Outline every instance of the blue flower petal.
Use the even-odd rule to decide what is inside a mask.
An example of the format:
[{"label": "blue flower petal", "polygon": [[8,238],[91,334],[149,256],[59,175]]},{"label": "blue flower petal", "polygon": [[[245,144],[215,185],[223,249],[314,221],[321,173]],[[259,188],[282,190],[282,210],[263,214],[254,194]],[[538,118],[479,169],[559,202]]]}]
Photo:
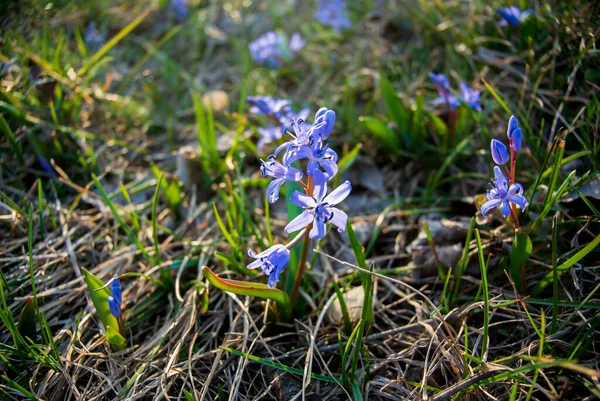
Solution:
[{"label": "blue flower petal", "polygon": [[108,303],[111,314],[115,317],[120,317],[121,313],[120,306],[112,296],[108,296]]},{"label": "blue flower petal", "polygon": [[288,223],[284,229],[284,231],[288,234],[299,230],[306,227],[313,222],[315,215],[314,209],[307,209],[309,210],[304,210],[301,214]]},{"label": "blue flower petal", "polygon": [[285,181],[285,179],[283,178],[277,178],[279,179],[274,179],[268,186],[267,191],[267,195],[269,203],[275,203],[279,198],[279,192],[282,185]]},{"label": "blue flower petal", "polygon": [[333,207],[329,209],[333,214],[331,218],[330,222],[337,227],[338,227],[338,232],[343,232],[345,231],[348,218],[347,214],[338,208]]},{"label": "blue flower petal", "polygon": [[509,204],[508,201],[502,201],[500,204],[500,210],[502,214],[505,218],[507,218],[511,212],[511,209]]},{"label": "blue flower petal", "polygon": [[326,232],[326,223],[323,221],[319,220],[315,220],[313,227],[309,233],[309,237],[312,239],[319,239],[324,237]]},{"label": "blue flower petal", "polygon": [[351,183],[347,180],[340,185],[328,195],[325,197],[324,202],[326,202],[330,205],[335,205],[343,201],[350,193],[352,189]]},{"label": "blue flower petal", "polygon": [[323,173],[317,168],[313,173],[313,196],[317,201],[317,203],[321,203],[323,199],[327,192],[327,184],[326,179]]},{"label": "blue flower petal", "polygon": [[493,199],[484,203],[481,208],[482,214],[483,216],[487,216],[488,213],[493,209],[499,205],[501,201],[500,199]]},{"label": "blue flower petal", "polygon": [[290,201],[297,206],[304,208],[312,208],[316,207],[316,202],[314,198],[304,193],[298,191],[294,191],[290,198]]}]

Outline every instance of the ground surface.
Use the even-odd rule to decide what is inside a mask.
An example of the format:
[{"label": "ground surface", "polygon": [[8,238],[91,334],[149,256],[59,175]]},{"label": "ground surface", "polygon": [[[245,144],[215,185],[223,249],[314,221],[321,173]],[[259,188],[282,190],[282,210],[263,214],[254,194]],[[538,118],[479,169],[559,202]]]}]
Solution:
[{"label": "ground surface", "polygon": [[[190,1],[183,17],[165,2],[125,1],[8,1],[1,4],[0,151],[0,398],[8,400],[118,400],[314,399],[592,400],[600,395],[599,316],[600,103],[599,6],[593,1],[512,2],[535,13],[515,29],[498,26],[500,1],[347,1],[352,27],[338,34],[314,20],[315,3],[301,1]],[[246,270],[247,252],[289,240],[283,229],[289,220],[285,197],[266,209],[265,192],[269,179],[260,177],[259,165],[275,147],[257,150],[258,130],[267,121],[249,114],[248,95],[267,95],[291,100],[296,110],[328,107],[338,113],[330,145],[341,157],[338,181],[351,180],[354,191],[340,206],[348,214],[361,249],[354,252],[348,234],[331,229],[325,239],[314,243],[293,321],[277,324],[261,298],[226,293],[208,285],[200,269],[205,264],[222,277],[264,283],[263,275]],[[516,115],[524,133],[516,175],[530,204],[519,216],[522,236],[515,239],[513,222],[495,213],[485,220],[478,209],[492,176],[491,138],[504,141],[510,114]],[[122,283],[126,349],[116,352],[111,349],[82,275],[86,268],[106,283],[117,273]],[[262,67],[251,59],[247,43],[271,29],[304,35],[307,45],[277,71]],[[433,106],[437,93],[428,73],[444,72],[455,89],[461,80],[481,92],[481,112],[462,104],[454,118],[444,105]],[[17,321],[29,301],[35,323],[33,333]],[[339,286],[349,310],[346,323],[335,291]],[[357,269],[363,254],[372,276]],[[85,37],[92,21],[101,38]],[[365,291],[373,294],[372,310],[364,300]]]}]

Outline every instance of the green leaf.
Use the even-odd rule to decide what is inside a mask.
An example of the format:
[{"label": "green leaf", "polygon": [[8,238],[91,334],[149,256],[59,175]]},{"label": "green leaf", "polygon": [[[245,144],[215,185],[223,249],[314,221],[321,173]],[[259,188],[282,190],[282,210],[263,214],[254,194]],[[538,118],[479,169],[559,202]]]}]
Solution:
[{"label": "green leaf", "polygon": [[89,59],[86,63],[76,74],[80,77],[84,76],[89,69],[95,64],[109,51],[119,42],[123,39],[138,25],[150,14],[153,9],[152,7],[149,7],[141,14],[129,24],[125,27],[118,33],[109,41],[95,54]]},{"label": "green leaf", "polygon": [[108,327],[119,328],[118,319],[111,314],[108,304],[108,298],[111,294],[109,288],[98,278],[86,269],[84,267],[83,271],[88,290],[94,306],[106,331],[108,332]]},{"label": "green leaf", "polygon": [[277,302],[279,311],[281,312],[282,318],[284,321],[288,321],[291,317],[291,304],[288,295],[284,292],[274,288],[270,288],[266,285],[261,283],[256,283],[227,279],[223,279],[217,276],[206,266],[202,267],[202,272],[205,278],[216,288],[239,295],[252,296],[271,300]]},{"label": "green leaf", "polygon": [[126,339],[115,329],[110,326],[106,326],[106,336],[107,340],[111,345],[114,351],[119,351],[125,349],[127,345]]},{"label": "green leaf", "polygon": [[[290,258],[283,283],[283,288],[286,293],[290,294],[294,285],[295,278],[297,274],[298,267],[301,254],[302,245],[300,240],[300,242],[290,250]],[[288,221],[292,221],[296,217],[302,213],[303,209],[291,202],[288,197],[287,202]],[[285,185],[286,194],[291,195],[296,190],[302,191],[302,187],[297,182],[287,181],[286,180]],[[290,235],[290,241],[300,234],[297,232]]]},{"label": "green leaf", "polygon": [[[236,350],[226,346],[221,346],[222,349],[235,355],[246,358],[251,361],[257,362],[261,364],[293,374],[297,375],[302,377],[304,374],[304,370],[295,368],[265,359],[246,353]],[[340,384],[341,379],[336,377],[326,376],[314,373],[311,373],[311,378],[318,380],[327,382],[331,383]]]},{"label": "green leaf", "polygon": [[35,342],[37,337],[36,324],[37,321],[35,311],[35,306],[33,298],[34,297],[28,296],[25,304],[19,316],[18,323],[18,330],[23,338],[27,337]]},{"label": "green leaf", "polygon": [[576,263],[586,256],[591,252],[595,250],[600,243],[600,235],[598,235],[588,244],[582,249],[562,264],[556,268],[556,272],[554,271],[549,273],[539,282],[536,285],[532,290],[532,294],[534,297],[540,294],[542,290],[553,282],[554,276],[558,277]]},{"label": "green leaf", "polygon": [[366,127],[384,147],[388,148],[392,152],[398,153],[401,147],[401,143],[399,138],[397,134],[383,122],[373,117],[361,116],[359,119]]},{"label": "green leaf", "polygon": [[384,75],[380,73],[380,84],[381,92],[385,106],[389,114],[398,126],[399,130],[402,134],[410,132],[409,112],[404,107],[395,90],[389,81]]},{"label": "green leaf", "polygon": [[183,391],[186,398],[186,401],[196,401],[196,399],[192,393],[184,389]]},{"label": "green leaf", "polygon": [[515,235],[510,256],[510,269],[511,275],[517,289],[523,293],[526,287],[522,279],[522,269],[524,264],[528,259],[532,252],[532,244],[531,240],[527,234],[523,232],[517,232]]}]

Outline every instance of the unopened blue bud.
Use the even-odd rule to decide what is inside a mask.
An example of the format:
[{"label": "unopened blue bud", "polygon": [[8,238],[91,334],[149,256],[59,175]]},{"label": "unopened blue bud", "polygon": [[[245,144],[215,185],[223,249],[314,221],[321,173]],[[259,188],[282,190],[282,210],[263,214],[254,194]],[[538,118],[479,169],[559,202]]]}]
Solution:
[{"label": "unopened blue bud", "polygon": [[492,139],[491,146],[491,151],[492,157],[495,163],[499,165],[503,165],[507,163],[509,159],[509,155],[507,147],[501,142],[495,139]]}]

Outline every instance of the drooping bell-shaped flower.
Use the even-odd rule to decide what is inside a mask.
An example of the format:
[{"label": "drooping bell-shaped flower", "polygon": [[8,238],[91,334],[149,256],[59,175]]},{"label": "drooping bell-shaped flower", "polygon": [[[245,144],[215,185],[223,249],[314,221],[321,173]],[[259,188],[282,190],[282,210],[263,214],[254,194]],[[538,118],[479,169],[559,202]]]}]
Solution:
[{"label": "drooping bell-shaped flower", "polygon": [[516,204],[523,211],[527,205],[527,201],[523,194],[524,191],[522,185],[518,183],[513,184],[509,186],[509,182],[502,172],[500,167],[496,166],[494,168],[495,179],[493,183],[490,183],[491,188],[487,193],[488,201],[482,205],[482,213],[485,217],[492,209],[498,207],[505,218],[511,213],[510,203]]},{"label": "drooping bell-shaped flower", "polygon": [[248,269],[253,269],[260,267],[263,272],[268,278],[268,286],[271,288],[275,286],[279,281],[279,277],[281,273],[287,265],[290,259],[290,251],[283,245],[277,244],[258,254],[254,254],[252,250],[248,250],[248,255],[256,260],[247,266]]}]

